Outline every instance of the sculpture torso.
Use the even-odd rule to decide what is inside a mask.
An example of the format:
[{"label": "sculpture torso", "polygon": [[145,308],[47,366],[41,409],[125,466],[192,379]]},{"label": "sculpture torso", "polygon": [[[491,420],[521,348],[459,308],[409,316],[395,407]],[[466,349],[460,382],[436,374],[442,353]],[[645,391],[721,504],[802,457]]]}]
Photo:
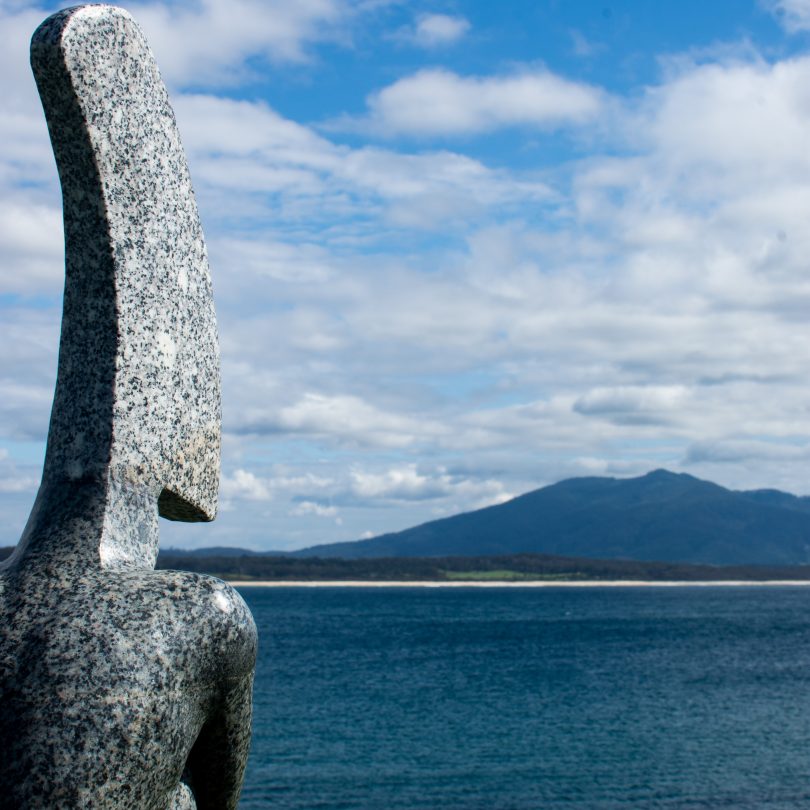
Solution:
[{"label": "sculpture torso", "polygon": [[[213,578],[183,572],[151,571],[84,572],[81,577],[42,578],[43,572],[23,566],[0,574],[0,614],[4,619],[0,639],[0,737],[3,741],[2,808],[107,808],[155,810],[177,807],[234,808],[249,742],[251,682],[255,657],[255,628],[244,602],[232,588]],[[188,762],[198,803],[176,803],[188,790],[177,786]]]}]

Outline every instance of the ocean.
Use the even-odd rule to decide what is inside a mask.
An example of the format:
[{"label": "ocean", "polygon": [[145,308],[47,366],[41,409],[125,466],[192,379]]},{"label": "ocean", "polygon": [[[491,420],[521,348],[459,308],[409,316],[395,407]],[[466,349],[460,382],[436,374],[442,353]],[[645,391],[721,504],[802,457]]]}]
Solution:
[{"label": "ocean", "polygon": [[810,808],[810,589],[784,587],[516,589],[430,589],[415,588],[240,588],[253,612],[260,632],[252,746],[240,809],[328,810],[489,810],[673,808]]}]

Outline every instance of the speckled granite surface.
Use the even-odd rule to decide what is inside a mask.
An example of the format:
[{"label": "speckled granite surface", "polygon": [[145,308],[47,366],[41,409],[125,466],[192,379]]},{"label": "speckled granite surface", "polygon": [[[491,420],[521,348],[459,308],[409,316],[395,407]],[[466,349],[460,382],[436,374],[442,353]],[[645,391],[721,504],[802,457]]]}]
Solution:
[{"label": "speckled granite surface", "polygon": [[187,573],[153,570],[158,544],[158,514],[179,521],[214,519],[219,467],[220,396],[216,325],[204,242],[186,164],[166,90],[142,33],[127,12],[110,6],[80,6],[47,18],[31,39],[31,61],[43,103],[63,190],[66,249],[66,281],[58,376],[41,487],[16,553],[0,567],[0,808],[236,808],[250,735],[251,690],[257,634],[248,609],[235,591],[216,579]]}]

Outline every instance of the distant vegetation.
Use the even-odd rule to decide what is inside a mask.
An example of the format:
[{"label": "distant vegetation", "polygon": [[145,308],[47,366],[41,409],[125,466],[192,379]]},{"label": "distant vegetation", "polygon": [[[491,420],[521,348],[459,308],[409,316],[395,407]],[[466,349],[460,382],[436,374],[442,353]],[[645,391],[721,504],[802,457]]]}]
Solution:
[{"label": "distant vegetation", "polygon": [[[531,554],[481,557],[338,559],[334,558],[303,558],[245,553],[234,555],[221,553],[213,555],[206,549],[195,552],[169,550],[160,552],[157,567],[206,573],[225,579],[247,581],[347,581],[565,581],[586,580],[591,581],[628,580],[649,581],[810,580],[810,566],[732,566],[724,567],[648,562],[584,559]],[[0,548],[0,561],[8,556],[14,548]]]},{"label": "distant vegetation", "polygon": [[171,550],[160,554],[158,566],[210,573],[225,579],[290,581],[345,580],[380,581],[504,581],[614,580],[619,579],[662,581],[752,580],[757,581],[779,579],[810,580],[810,566],[788,567],[745,566],[721,567],[648,562],[582,559],[539,555],[513,555],[486,557],[377,558],[352,560],[333,558],[299,558],[261,555],[221,556],[172,555]]}]

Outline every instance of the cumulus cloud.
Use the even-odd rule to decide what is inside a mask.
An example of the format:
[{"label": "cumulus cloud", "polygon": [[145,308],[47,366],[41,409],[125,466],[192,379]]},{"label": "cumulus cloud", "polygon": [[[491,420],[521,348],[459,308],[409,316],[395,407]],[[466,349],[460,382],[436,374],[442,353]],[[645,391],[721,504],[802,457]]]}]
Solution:
[{"label": "cumulus cloud", "polygon": [[419,470],[416,464],[408,464],[381,471],[351,470],[349,494],[360,500],[409,501],[435,501],[449,498],[464,503],[467,508],[477,508],[507,501],[513,497],[504,487],[501,481],[472,479],[463,475],[449,473],[446,469],[441,467],[431,471]]},{"label": "cumulus cloud", "polygon": [[133,2],[127,5],[142,27],[158,60],[163,75],[170,84],[181,86],[198,86],[203,83],[230,84],[250,73],[246,65],[251,58],[259,57],[275,62],[303,63],[310,58],[307,49],[312,43],[341,36],[341,26],[354,11],[352,4],[338,0],[298,0],[292,3],[281,0],[202,0],[196,3]]},{"label": "cumulus cloud", "polygon": [[226,500],[234,498],[252,500],[268,500],[271,496],[271,490],[267,483],[261,480],[252,472],[242,469],[238,469],[230,476],[222,475],[220,483],[220,490],[222,498]]},{"label": "cumulus cloud", "polygon": [[[222,209],[229,224],[236,221],[264,227],[269,218],[294,224],[299,240],[302,229],[310,229],[320,237],[335,234],[345,238],[349,226],[353,236],[388,236],[388,231],[380,232],[376,208],[396,227],[431,229],[457,227],[484,215],[491,206],[519,205],[526,201],[545,200],[552,194],[548,186],[535,178],[519,178],[507,171],[490,169],[478,160],[447,150],[412,154],[369,146],[354,149],[333,143],[311,129],[284,118],[264,103],[232,100],[201,95],[182,96],[175,105],[197,190],[203,200],[210,199],[212,210]],[[370,227],[363,227],[371,214]]]},{"label": "cumulus cloud", "polygon": [[281,494],[289,494],[293,495],[303,492],[310,493],[330,488],[334,484],[333,480],[308,473],[300,475],[290,475],[279,469],[271,470],[268,475],[261,476],[242,468],[235,468],[231,474],[226,473],[221,476],[220,491],[224,499],[264,501],[269,501]]},{"label": "cumulus cloud", "polygon": [[440,424],[397,413],[384,410],[354,395],[328,395],[307,393],[297,402],[274,411],[269,409],[263,414],[256,414],[254,420],[241,422],[237,418],[235,430],[244,433],[274,433],[281,432],[308,435],[343,444],[397,448],[412,446],[425,441],[432,435],[443,432],[443,428]]},{"label": "cumulus cloud", "polygon": [[261,237],[242,239],[223,237],[216,242],[217,251],[228,256],[228,261],[242,268],[245,275],[254,279],[269,278],[297,285],[319,284],[329,281],[336,273],[331,264],[331,256],[322,246],[307,244],[294,245]]},{"label": "cumulus cloud", "polygon": [[[309,472],[297,475],[282,466],[268,470],[261,475],[239,468],[222,477],[221,488],[222,510],[226,520],[229,514],[243,512],[252,506],[266,505],[265,516],[275,524],[288,519],[329,518],[330,531],[347,531],[350,539],[358,539],[366,530],[359,528],[368,518],[368,509],[378,514],[395,512],[406,515],[414,509],[428,508],[432,515],[450,514],[504,502],[514,496],[497,478],[479,476],[471,472],[451,471],[446,468],[405,463],[388,467],[356,466],[349,469],[337,465],[330,476],[317,476]],[[402,528],[408,525],[408,517],[402,517]],[[283,540],[277,547],[286,547]]]},{"label": "cumulus cloud", "polygon": [[[696,183],[692,195],[736,195],[755,182],[772,183],[791,168],[806,173],[810,164],[810,159],[801,145],[810,109],[807,81],[810,76],[810,57],[800,57],[772,64],[762,61],[703,64],[691,66],[665,84],[649,91],[647,101],[650,107],[641,112],[648,120],[639,133],[658,152],[663,168],[689,170],[690,182]],[[680,186],[670,171],[663,178]],[[680,193],[689,194],[687,189],[678,187]],[[769,127],[760,126],[767,119]]]},{"label": "cumulus cloud", "polygon": [[340,521],[338,509],[333,506],[327,506],[315,502],[303,500],[299,502],[290,510],[290,514],[300,516],[314,515],[323,518],[336,518]]},{"label": "cumulus cloud", "polygon": [[765,6],[774,13],[788,32],[793,33],[810,30],[810,2],[806,0],[764,0]]},{"label": "cumulus cloud", "polygon": [[390,469],[380,473],[353,470],[351,474],[351,490],[354,495],[363,498],[383,498],[403,500],[418,500],[434,498],[447,494],[450,477],[443,473],[432,477],[419,472],[414,463],[398,468]]},{"label": "cumulus cloud", "polygon": [[414,27],[408,38],[419,47],[430,49],[455,43],[464,37],[470,29],[470,24],[468,20],[462,17],[443,14],[432,13],[420,15],[417,19]]},{"label": "cumulus cloud", "polygon": [[[226,82],[264,60],[307,62],[321,36],[336,36],[360,6],[334,2],[287,4],[286,34],[267,31],[268,12],[243,2],[219,39],[207,33],[221,21],[223,5],[209,2],[194,5],[142,4],[133,11],[157,30],[156,46],[178,51],[158,58],[176,87],[200,86],[205,92],[175,93],[174,101],[210,247],[223,353],[225,442],[222,500],[233,507],[202,541],[288,548],[407,527],[431,517],[490,503],[573,474],[633,475],[664,465],[742,488],[768,485],[806,492],[810,342],[807,337],[810,182],[810,58],[774,59],[750,51],[673,60],[659,80],[623,98],[537,67],[477,76],[430,67],[371,93],[366,116],[348,136],[287,117],[264,101],[216,96],[202,81]],[[41,113],[29,77],[24,44],[41,16],[20,4],[0,6],[0,30],[20,32],[19,65],[1,48],[0,202],[0,424],[18,466],[0,481],[6,505],[28,498],[45,434],[55,369],[62,267],[58,186]],[[571,130],[580,137],[583,125],[597,127],[605,141],[590,144],[588,156],[538,171],[530,159],[537,130],[563,153]],[[469,136],[508,129],[523,157],[493,166]],[[378,135],[441,137],[444,149],[408,149],[394,139],[383,148],[368,141],[370,131]],[[784,2],[783,19],[798,28],[802,5]],[[256,33],[240,30],[247,11],[256,14]],[[211,42],[207,74],[198,42]]]},{"label": "cumulus cloud", "polygon": [[600,417],[622,424],[665,424],[671,422],[685,403],[688,393],[685,386],[635,386],[601,387],[587,392],[577,399],[573,406],[573,410],[583,415]]},{"label": "cumulus cloud", "polygon": [[568,125],[581,125],[596,118],[604,104],[603,93],[595,87],[566,79],[546,70],[529,69],[502,76],[462,76],[446,69],[432,68],[422,70],[380,90],[367,99],[369,111],[368,118],[353,123],[354,128],[367,129],[384,136],[451,136],[480,134],[506,127],[526,127],[543,130],[549,130]]}]

